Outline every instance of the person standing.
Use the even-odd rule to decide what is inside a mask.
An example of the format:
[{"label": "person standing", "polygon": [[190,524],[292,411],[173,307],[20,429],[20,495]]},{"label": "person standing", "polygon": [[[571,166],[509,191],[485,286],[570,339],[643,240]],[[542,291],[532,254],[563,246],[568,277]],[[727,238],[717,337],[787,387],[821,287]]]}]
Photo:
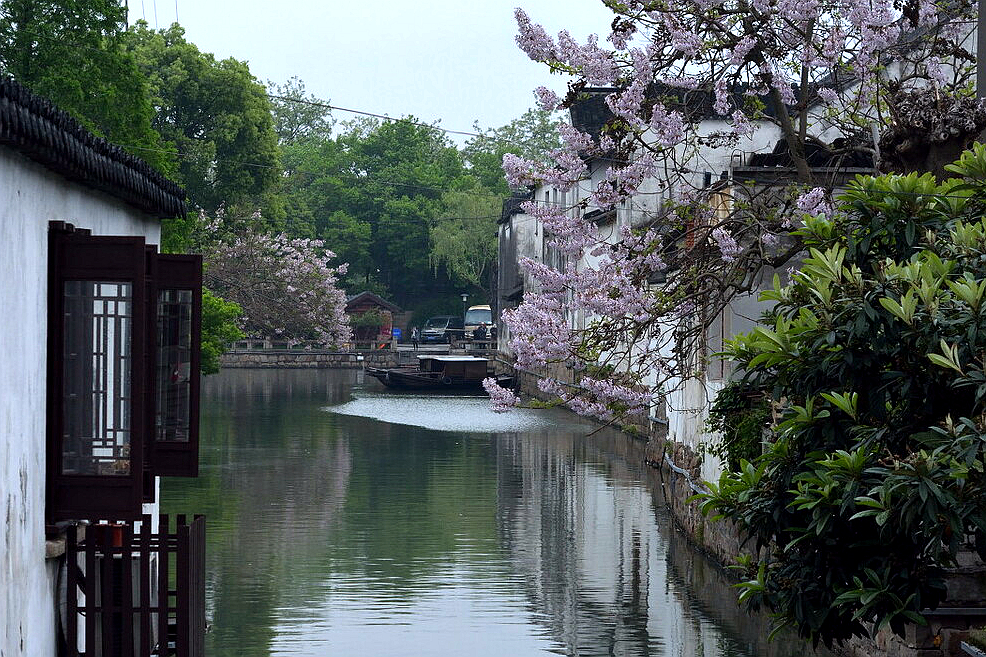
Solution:
[{"label": "person standing", "polygon": [[411,334],[411,338],[412,346],[415,351],[418,349],[418,345],[420,337],[419,329],[416,326],[412,328]]}]

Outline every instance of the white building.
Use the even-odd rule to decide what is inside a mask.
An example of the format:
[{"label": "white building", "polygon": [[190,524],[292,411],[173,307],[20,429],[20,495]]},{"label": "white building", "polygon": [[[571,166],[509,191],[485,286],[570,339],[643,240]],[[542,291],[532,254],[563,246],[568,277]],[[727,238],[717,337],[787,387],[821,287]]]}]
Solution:
[{"label": "white building", "polygon": [[[4,518],[0,539],[0,654],[4,657],[52,657],[63,653],[92,655],[113,638],[92,630],[97,619],[65,611],[70,582],[77,582],[76,605],[94,603],[96,572],[80,582],[87,568],[80,551],[104,531],[92,525],[112,522],[120,536],[130,536],[145,513],[157,520],[157,474],[196,475],[198,375],[196,276],[201,277],[201,263],[197,256],[164,256],[157,253],[161,232],[160,219],[184,214],[184,192],[140,160],[88,132],[66,114],[11,81],[0,78],[0,318],[4,364],[0,378],[0,505]],[[64,555],[74,535],[81,555],[74,572]],[[128,568],[150,568],[150,559],[133,556]],[[154,637],[146,634],[133,645],[150,644]]]},{"label": "white building", "polygon": [[[610,164],[604,157],[587,159],[588,175],[567,192],[543,185],[506,201],[500,223],[498,312],[519,305],[525,291],[536,291],[538,284],[517,266],[522,256],[560,268],[565,261],[547,242],[543,225],[520,207],[525,200],[557,205],[572,213],[582,212],[597,225],[597,240],[611,244],[621,239],[621,228],[642,225],[660,216],[665,203],[678,197],[684,187],[699,191],[717,185],[727,200],[737,179],[762,187],[783,186],[796,179],[779,129],[776,125],[764,119],[750,136],[740,138],[737,143],[723,146],[700,145],[687,159],[678,152],[678,162],[685,171],[669,186],[665,178],[646,178],[636,194],[610,211],[585,210],[579,207],[606,177]],[[701,353],[695,354],[697,376],[685,381],[671,381],[671,392],[660,407],[651,409],[652,420],[666,425],[668,438],[697,452],[701,444],[716,438],[704,430],[708,406],[731,375],[729,364],[707,358],[722,348],[723,340],[751,329],[762,310],[757,293],[737,296],[709,326]],[[612,117],[603,99],[612,89],[589,90],[586,99],[571,109],[572,124],[582,132],[598,135],[600,127]],[[826,152],[808,153],[809,162],[821,176],[838,184],[858,173],[872,173],[873,169],[864,165],[829,167]],[[709,95],[692,92],[696,101],[707,106],[697,134],[702,137],[731,130],[725,118],[715,115]],[[722,466],[712,455],[702,459],[702,478],[717,480]],[[572,329],[583,329],[592,318],[573,310],[567,317]],[[509,329],[500,321],[500,348],[509,355]],[[585,253],[576,265],[578,271],[595,266],[597,258]],[[546,375],[565,380],[561,366]],[[763,276],[764,283],[769,285],[773,272],[768,270]],[[817,130],[828,128],[819,120]],[[656,383],[656,375],[648,384]]]}]

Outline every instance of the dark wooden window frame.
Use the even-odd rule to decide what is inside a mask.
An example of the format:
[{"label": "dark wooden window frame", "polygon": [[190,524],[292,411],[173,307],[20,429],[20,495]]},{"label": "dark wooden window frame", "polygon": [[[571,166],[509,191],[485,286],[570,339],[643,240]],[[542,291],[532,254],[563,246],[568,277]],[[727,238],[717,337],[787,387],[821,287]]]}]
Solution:
[{"label": "dark wooden window frame", "polygon": [[[61,222],[51,222],[49,232],[47,435],[47,518],[49,523],[67,520],[137,520],[141,517],[142,502],[154,501],[154,476],[197,476],[201,323],[201,256],[160,254],[141,237],[93,236],[90,231]],[[127,474],[80,474],[63,472],[66,397],[65,392],[65,285],[67,281],[119,281],[131,284],[130,346],[129,445]],[[187,441],[156,441],[156,361],[159,343],[157,326],[159,291],[168,289],[191,290],[192,309]],[[84,379],[89,365],[82,365],[83,388],[89,388]]]},{"label": "dark wooden window frame", "polygon": [[[47,515],[50,522],[83,519],[106,519],[135,520],[140,518],[143,485],[144,410],[145,369],[141,350],[146,341],[146,297],[144,257],[145,246],[143,237],[92,236],[90,232],[59,222],[52,222],[49,233],[48,358],[47,407]],[[65,339],[65,284],[70,281],[123,281],[131,284],[129,431],[129,466],[127,474],[64,474],[65,392],[64,361]]]},{"label": "dark wooden window frame", "polygon": [[[165,290],[183,290],[191,292],[192,314],[190,343],[192,347],[190,355],[189,388],[189,435],[186,441],[161,441],[157,437],[155,402],[148,405],[148,430],[151,437],[149,459],[150,472],[159,476],[173,476],[194,477],[198,476],[199,424],[199,402],[201,359],[200,345],[201,339],[202,259],[199,255],[156,254],[152,271],[150,306],[153,310],[149,317],[152,327],[150,334],[155,336],[154,347],[151,351],[149,372],[157,372],[157,358],[160,335],[157,329],[157,314],[159,294]],[[157,400],[156,380],[148,388]]]}]

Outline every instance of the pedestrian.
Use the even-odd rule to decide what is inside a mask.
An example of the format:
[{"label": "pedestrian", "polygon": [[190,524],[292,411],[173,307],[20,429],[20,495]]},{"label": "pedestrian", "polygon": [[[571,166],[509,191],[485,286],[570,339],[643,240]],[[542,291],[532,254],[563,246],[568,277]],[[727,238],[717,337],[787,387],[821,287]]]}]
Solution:
[{"label": "pedestrian", "polygon": [[419,329],[416,326],[412,328],[411,335],[411,340],[413,349],[417,351],[420,337]]}]

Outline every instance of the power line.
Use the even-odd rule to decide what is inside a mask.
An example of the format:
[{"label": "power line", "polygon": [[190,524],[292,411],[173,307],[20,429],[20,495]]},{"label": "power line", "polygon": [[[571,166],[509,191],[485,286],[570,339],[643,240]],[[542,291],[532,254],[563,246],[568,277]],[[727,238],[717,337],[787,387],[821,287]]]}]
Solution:
[{"label": "power line", "polygon": [[[389,115],[332,105],[327,103],[278,95],[267,93],[266,96],[271,99],[302,104],[332,110],[398,122],[402,122],[419,127],[427,128],[449,134],[487,139],[493,141],[519,145],[523,145],[518,142],[500,137],[496,137],[471,131],[455,130],[441,127],[437,125],[413,121],[406,118],[395,118]],[[96,52],[104,52],[102,48],[77,43],[69,42],[51,36],[22,29],[22,31],[36,38],[51,41],[63,46]],[[159,29],[158,24],[156,0],[153,0],[153,11],[155,22],[155,29]],[[142,17],[146,22],[147,16],[143,0],[141,0],[141,9]],[[178,0],[175,1],[176,23],[178,15]]]},{"label": "power line", "polygon": [[450,134],[483,138],[509,143],[518,144],[518,142],[502,138],[488,136],[481,133],[448,129],[436,125],[413,121],[406,118],[395,118],[388,115],[341,107],[321,102],[272,94],[267,94],[268,98],[307,105],[327,109],[383,119],[389,121],[401,122],[416,126],[435,130]]}]

